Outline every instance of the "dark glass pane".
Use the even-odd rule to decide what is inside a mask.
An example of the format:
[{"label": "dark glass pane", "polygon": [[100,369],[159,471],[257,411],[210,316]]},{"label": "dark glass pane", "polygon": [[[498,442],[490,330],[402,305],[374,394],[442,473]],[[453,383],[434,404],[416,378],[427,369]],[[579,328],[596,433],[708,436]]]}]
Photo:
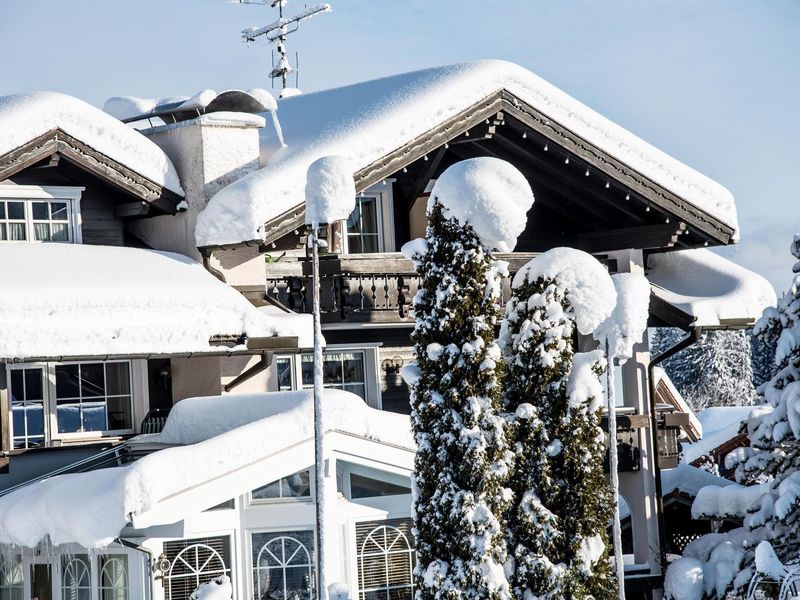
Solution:
[{"label": "dark glass pane", "polygon": [[287,590],[287,598],[309,598],[309,567],[286,567],[285,574]]},{"label": "dark glass pane", "polygon": [[80,365],[81,381],[81,394],[83,398],[90,397],[105,396],[104,371],[104,367],[103,363],[88,363]]},{"label": "dark glass pane", "polygon": [[49,202],[32,202],[32,215],[34,220],[49,220]]},{"label": "dark glass pane", "polygon": [[348,253],[354,254],[363,253],[363,248],[360,236],[354,235],[348,235]]},{"label": "dark glass pane", "polygon": [[44,436],[44,414],[43,405],[38,404],[36,405],[26,407],[26,416],[27,420],[28,436]]},{"label": "dark glass pane", "polygon": [[313,385],[313,357],[309,355],[303,355],[301,361],[302,385],[305,386],[309,386]]},{"label": "dark glass pane", "polygon": [[7,234],[6,224],[2,223],[0,223],[0,240],[6,240],[8,239]]},{"label": "dark glass pane", "polygon": [[276,481],[252,491],[252,495],[254,499],[269,499],[280,498],[280,481]]},{"label": "dark glass pane", "polygon": [[25,390],[26,400],[43,400],[43,370],[38,368],[34,369],[24,369],[25,383]]},{"label": "dark glass pane", "polygon": [[376,234],[378,231],[378,226],[376,202],[376,198],[362,198],[360,203],[361,207],[361,233],[367,233]]},{"label": "dark glass pane", "polygon": [[106,366],[106,391],[109,396],[118,395],[130,395],[130,372],[128,363],[108,363]]},{"label": "dark glass pane", "polygon": [[410,494],[411,490],[407,487],[386,482],[367,477],[353,473],[350,474],[351,487],[351,495],[353,499],[363,498],[398,495]]},{"label": "dark glass pane", "polygon": [[71,433],[80,431],[81,425],[80,403],[67,402],[61,403],[59,402],[57,406],[57,419],[58,431],[62,433]]},{"label": "dark glass pane", "polygon": [[23,202],[7,202],[7,209],[8,219],[13,220],[25,220],[25,211]]},{"label": "dark glass pane", "polygon": [[81,407],[82,409],[82,427],[83,431],[104,431],[107,429],[106,424],[106,406],[105,402],[84,402]]},{"label": "dark glass pane", "polygon": [[360,204],[358,200],[357,201],[354,209],[349,216],[347,222],[347,233],[360,233],[361,229],[360,230],[361,215]]},{"label": "dark glass pane", "polygon": [[65,242],[69,241],[69,229],[67,224],[58,223],[50,224],[51,241],[60,242]]},{"label": "dark glass pane", "polygon": [[68,221],[68,215],[67,204],[62,202],[50,202],[51,220],[60,221]]},{"label": "dark glass pane", "polygon": [[283,497],[310,497],[310,471],[303,471],[284,478],[282,481]]},{"label": "dark glass pane", "polygon": [[132,428],[130,403],[131,404],[130,396],[124,396],[120,397],[112,397],[107,400],[107,408],[108,430],[120,430]]},{"label": "dark glass pane", "polygon": [[341,355],[343,359],[343,363],[344,381],[347,383],[362,383],[365,381],[364,376],[364,359],[362,354],[358,353],[345,353]]},{"label": "dark glass pane", "polygon": [[378,244],[379,239],[377,235],[366,235],[362,237],[362,253],[375,253],[379,251]]},{"label": "dark glass pane", "polygon": [[22,406],[16,406],[12,408],[12,424],[14,437],[21,437],[25,435],[25,414],[26,408]]},{"label": "dark glass pane", "polygon": [[0,219],[5,219],[6,214],[5,209],[5,204],[4,202],[0,202]]},{"label": "dark glass pane", "polygon": [[22,370],[13,370],[10,372],[11,376],[11,403],[22,402],[25,400],[24,391],[24,374]]},{"label": "dark glass pane", "polygon": [[287,391],[292,389],[292,370],[291,366],[292,364],[291,359],[278,359],[276,362],[277,375],[278,381],[278,387],[279,391]]},{"label": "dark glass pane", "polygon": [[57,365],[55,368],[56,384],[56,394],[57,398],[75,398],[79,397],[79,369],[78,365]]},{"label": "dark glass pane", "polygon": [[323,360],[323,380],[324,384],[341,384],[343,376],[342,371],[341,354],[334,354],[324,355]]}]

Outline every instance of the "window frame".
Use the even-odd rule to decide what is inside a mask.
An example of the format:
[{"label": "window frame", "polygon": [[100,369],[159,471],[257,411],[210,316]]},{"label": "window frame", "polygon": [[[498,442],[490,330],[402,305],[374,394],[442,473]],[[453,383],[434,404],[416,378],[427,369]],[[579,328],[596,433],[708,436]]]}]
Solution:
[{"label": "window frame", "polygon": [[[415,566],[415,558],[416,540],[407,536],[398,526],[402,522],[409,527],[413,527],[413,521],[409,515],[399,516],[386,515],[382,518],[361,518],[353,520],[350,529],[352,546],[355,550],[352,571],[355,590],[351,590],[354,600],[363,600],[365,593],[386,591],[387,595],[393,589],[411,588],[412,599],[415,590],[413,573]],[[362,561],[364,556],[362,551],[367,540],[374,532],[381,528],[396,529],[407,543],[408,550],[402,550],[409,553],[409,583],[392,585],[388,581],[386,586],[362,589]],[[363,525],[368,525],[372,528],[360,545],[358,542],[358,528]],[[386,558],[393,553],[390,546],[382,555]]]},{"label": "window frame", "polygon": [[[392,185],[395,179],[388,179],[371,187],[356,195],[357,199],[367,197],[375,197],[378,240],[378,253],[394,252],[396,250],[394,224],[393,196]],[[373,254],[371,253],[351,253],[349,239],[351,234],[347,231],[349,217],[342,222],[343,242],[343,254]]]},{"label": "window frame", "polygon": [[253,495],[254,491],[276,482],[271,481],[248,492],[248,500],[250,506],[259,505],[290,504],[293,503],[310,503],[314,501],[315,479],[315,474],[313,465],[309,467],[290,474],[277,480],[279,482],[292,476],[307,471],[309,474],[309,496],[284,496],[273,498],[258,498]]},{"label": "window frame", "polygon": [[297,540],[310,555],[311,591],[311,598],[315,598],[316,577],[315,572],[316,533],[311,527],[299,526],[298,527],[264,528],[248,529],[246,533],[248,565],[249,571],[248,590],[250,599],[257,598],[256,576],[260,569],[257,563],[257,557],[260,556],[266,544],[262,544],[257,553],[254,541],[254,535],[270,535],[275,536],[267,544],[277,539],[288,537],[294,539],[294,535],[300,533],[310,533],[312,547],[309,548]]},{"label": "window frame", "polygon": [[[67,243],[82,244],[81,213],[80,204],[82,193],[87,189],[83,186],[47,186],[25,185],[0,185],[0,202],[11,201],[20,201],[25,203],[25,222],[26,240],[0,240],[0,243],[12,243],[16,242],[33,243]],[[67,203],[68,219],[68,240],[56,242],[35,239],[35,229],[32,211],[32,204],[38,201],[48,201],[63,202]],[[0,219],[3,223],[7,223],[8,219]]]},{"label": "window frame", "polygon": [[[146,375],[147,374],[146,361],[134,359],[114,359],[110,360],[94,360],[76,361],[7,363],[6,368],[6,384],[8,396],[8,440],[13,450],[25,450],[33,446],[26,445],[16,448],[14,426],[14,415],[11,391],[11,375],[13,371],[31,369],[41,369],[43,373],[43,390],[44,434],[43,447],[47,447],[59,442],[65,443],[134,434],[142,417],[140,409],[148,404]],[[123,429],[110,429],[90,431],[58,432],[58,404],[56,392],[56,367],[70,365],[102,364],[105,374],[106,364],[127,363],[130,383],[130,400],[128,406],[131,427]],[[98,398],[104,398],[107,408],[109,395]]]}]

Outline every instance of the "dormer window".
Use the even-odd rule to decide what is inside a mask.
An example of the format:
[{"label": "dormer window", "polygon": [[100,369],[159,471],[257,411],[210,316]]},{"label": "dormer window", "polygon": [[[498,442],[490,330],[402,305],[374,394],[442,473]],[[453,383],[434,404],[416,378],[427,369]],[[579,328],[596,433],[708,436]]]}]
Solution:
[{"label": "dormer window", "polygon": [[81,187],[46,187],[22,185],[0,186],[0,241],[56,242],[81,243],[79,208],[81,193],[85,188]]},{"label": "dormer window", "polygon": [[352,254],[394,252],[394,234],[392,192],[392,185],[388,181],[373,187],[356,197],[355,208],[345,223],[346,231],[346,244],[345,253]]}]

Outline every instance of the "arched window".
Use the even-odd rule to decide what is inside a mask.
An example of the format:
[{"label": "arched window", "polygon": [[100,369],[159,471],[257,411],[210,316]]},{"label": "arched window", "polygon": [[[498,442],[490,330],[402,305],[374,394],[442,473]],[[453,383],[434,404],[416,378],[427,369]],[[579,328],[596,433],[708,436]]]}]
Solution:
[{"label": "arched window", "polygon": [[23,600],[23,573],[20,565],[7,564],[0,559],[0,599],[5,600]]},{"label": "arched window", "polygon": [[314,573],[312,556],[313,548],[313,532],[307,531],[294,531],[296,532],[260,533],[252,535],[254,559],[253,565],[254,595],[255,600],[310,600],[313,596]]},{"label": "arched window", "polygon": [[114,555],[112,556],[102,556],[99,558],[100,574],[100,600],[128,600],[128,586],[127,557],[124,555]]},{"label": "arched window", "polygon": [[394,521],[362,523],[357,525],[356,532],[358,550],[359,600],[410,600],[413,596],[413,573],[414,563],[413,540],[411,533],[411,524],[409,520],[392,520]]},{"label": "arched window", "polygon": [[88,556],[84,555],[76,555],[69,558],[65,557],[62,561],[62,600],[91,600],[92,593],[91,572]]},{"label": "arched window", "polygon": [[174,542],[167,542],[164,546],[165,553],[170,561],[170,567],[165,578],[166,600],[187,600],[193,591],[202,583],[206,583],[221,575],[230,575],[230,570],[227,566],[222,554],[227,552],[228,538],[210,538],[200,542],[191,543],[191,539]]}]

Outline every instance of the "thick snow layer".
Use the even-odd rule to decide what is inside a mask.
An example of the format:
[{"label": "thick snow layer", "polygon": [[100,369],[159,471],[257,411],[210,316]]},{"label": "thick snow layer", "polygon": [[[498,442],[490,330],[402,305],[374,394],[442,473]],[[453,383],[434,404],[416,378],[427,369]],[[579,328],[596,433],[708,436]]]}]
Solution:
[{"label": "thick snow layer", "polygon": [[[76,543],[86,548],[97,548],[109,544],[129,521],[155,507],[161,500],[233,472],[313,438],[313,401],[311,389],[304,391],[194,398],[179,401],[172,410],[163,433],[139,437],[148,442],[184,445],[162,449],[126,466],[58,476],[22,488],[0,498],[0,544],[34,547],[48,535],[53,544]],[[325,389],[324,394],[324,419],[328,431],[336,431],[413,451],[415,447],[408,417],[369,408],[360,397],[344,391]],[[209,507],[195,506],[186,508],[188,515]],[[231,495],[245,493],[247,489],[230,489]],[[313,464],[313,449],[309,446],[308,464]],[[264,482],[248,482],[258,486]]]},{"label": "thick snow layer", "polygon": [[355,206],[355,186],[353,176],[354,171],[348,159],[341,156],[326,156],[317,160],[309,167],[305,186],[306,202],[306,223],[317,228],[320,224],[331,223],[348,218]]},{"label": "thick snow layer", "polygon": [[665,595],[667,600],[702,600],[704,596],[704,577],[703,563],[693,558],[682,557],[672,563],[667,571],[664,583],[665,587]]},{"label": "thick snow layer", "polygon": [[[332,154],[348,156],[357,170],[366,167],[492,94],[505,89],[567,128],[696,206],[736,229],[738,225],[733,197],[725,188],[653,147],[520,66],[503,61],[479,61],[427,69],[320,92],[305,94],[279,100],[281,121],[288,148],[276,151],[265,167],[220,191],[200,216],[195,235],[199,246],[233,243],[262,238],[261,228],[265,221],[303,203],[303,184],[308,166],[319,157]],[[265,138],[265,144],[278,148],[280,144],[273,138]]]},{"label": "thick snow layer", "polygon": [[761,498],[768,491],[769,483],[751,486],[744,486],[737,484],[723,486],[715,485],[703,487],[698,493],[692,506],[692,518],[696,519],[709,518],[737,518],[744,517],[747,513]]},{"label": "thick snow layer", "polygon": [[489,157],[479,157],[458,162],[445,170],[435,183],[428,201],[427,209],[429,214],[437,201],[442,205],[446,216],[456,218],[460,223],[472,226],[482,243],[489,248],[505,252],[512,251],[527,222],[527,212],[533,206],[534,198],[530,185],[520,171],[506,161]]},{"label": "thick snow layer", "polygon": [[0,360],[46,357],[205,352],[215,350],[209,343],[210,336],[246,334],[250,337],[299,336],[302,347],[311,345],[311,319],[271,317],[257,310],[237,291],[216,279],[198,263],[182,255],[133,248],[62,244],[34,244],[18,242],[0,244],[0,332]]},{"label": "thick snow layer", "polygon": [[622,364],[633,355],[633,346],[637,343],[641,342],[647,327],[651,289],[648,280],[642,275],[634,273],[619,273],[611,276],[617,296],[617,300],[612,313],[598,328],[594,333],[595,339],[609,343],[609,356],[619,359]]},{"label": "thick snow layer", "polygon": [[594,257],[582,251],[569,248],[554,248],[531,260],[518,271],[511,284],[515,288],[523,284],[525,280],[534,281],[541,277],[555,280],[560,286],[568,291],[568,300],[574,312],[577,327],[580,333],[586,335],[592,334],[598,326],[610,316],[616,304],[616,291],[611,278],[603,265]]},{"label": "thick snow layer", "polygon": [[683,311],[697,317],[694,326],[718,326],[723,320],[742,319],[754,320],[760,317],[764,309],[777,303],[774,288],[765,278],[706,249],[696,249],[651,255],[648,262],[649,270],[647,274],[650,282],[656,286],[653,291],[659,297]]},{"label": "thick snow layer", "polygon": [[191,593],[190,600],[231,600],[233,591],[230,579],[227,575],[222,575],[207,583],[201,584]]},{"label": "thick snow layer", "polygon": [[735,486],[736,484],[731,481],[708,472],[704,470],[681,462],[676,468],[670,469],[665,469],[661,471],[662,492],[665,496],[673,492],[685,493],[691,497],[696,497],[699,492],[703,487],[710,486],[716,486],[720,487]]},{"label": "thick snow layer", "polygon": [[49,131],[58,128],[94,149],[158,184],[182,196],[183,192],[174,166],[163,150],[150,140],[101,110],[83,101],[65,94],[50,92],[31,92],[0,97],[0,156],[5,154]]},{"label": "thick snow layer", "polygon": [[683,443],[683,459],[685,463],[690,463],[705,455],[710,454],[714,449],[737,436],[742,421],[747,420],[754,407],[750,406],[738,406],[734,407],[710,407],[703,410],[698,416],[703,432],[703,436],[701,440],[693,444]]},{"label": "thick snow layer", "polygon": [[277,102],[269,91],[261,88],[253,88],[246,92],[238,90],[229,90],[218,93],[214,90],[208,89],[203,90],[190,97],[184,96],[177,96],[157,98],[141,98],[130,96],[122,96],[109,98],[104,104],[103,111],[120,120],[128,120],[138,118],[145,119],[149,115],[171,109],[176,111],[185,110],[196,110],[203,112],[219,95],[233,92],[249,96],[260,104],[264,111],[274,112],[277,108]]},{"label": "thick snow layer", "polygon": [[760,542],[756,548],[755,553],[755,564],[757,572],[765,576],[772,581],[781,581],[787,572],[786,568],[777,556],[774,550],[769,542],[765,540]]},{"label": "thick snow layer", "polygon": [[237,112],[221,111],[202,114],[197,120],[202,123],[208,123],[220,125],[235,125],[239,126],[244,125],[256,128],[261,128],[265,126],[267,122],[262,115]]},{"label": "thick snow layer", "polygon": [[574,408],[584,407],[588,413],[593,414],[600,408],[604,399],[604,391],[603,386],[595,370],[598,366],[605,367],[605,355],[603,350],[594,350],[587,352],[574,353],[572,368],[569,375],[567,386],[567,391],[569,398],[569,405]]}]

